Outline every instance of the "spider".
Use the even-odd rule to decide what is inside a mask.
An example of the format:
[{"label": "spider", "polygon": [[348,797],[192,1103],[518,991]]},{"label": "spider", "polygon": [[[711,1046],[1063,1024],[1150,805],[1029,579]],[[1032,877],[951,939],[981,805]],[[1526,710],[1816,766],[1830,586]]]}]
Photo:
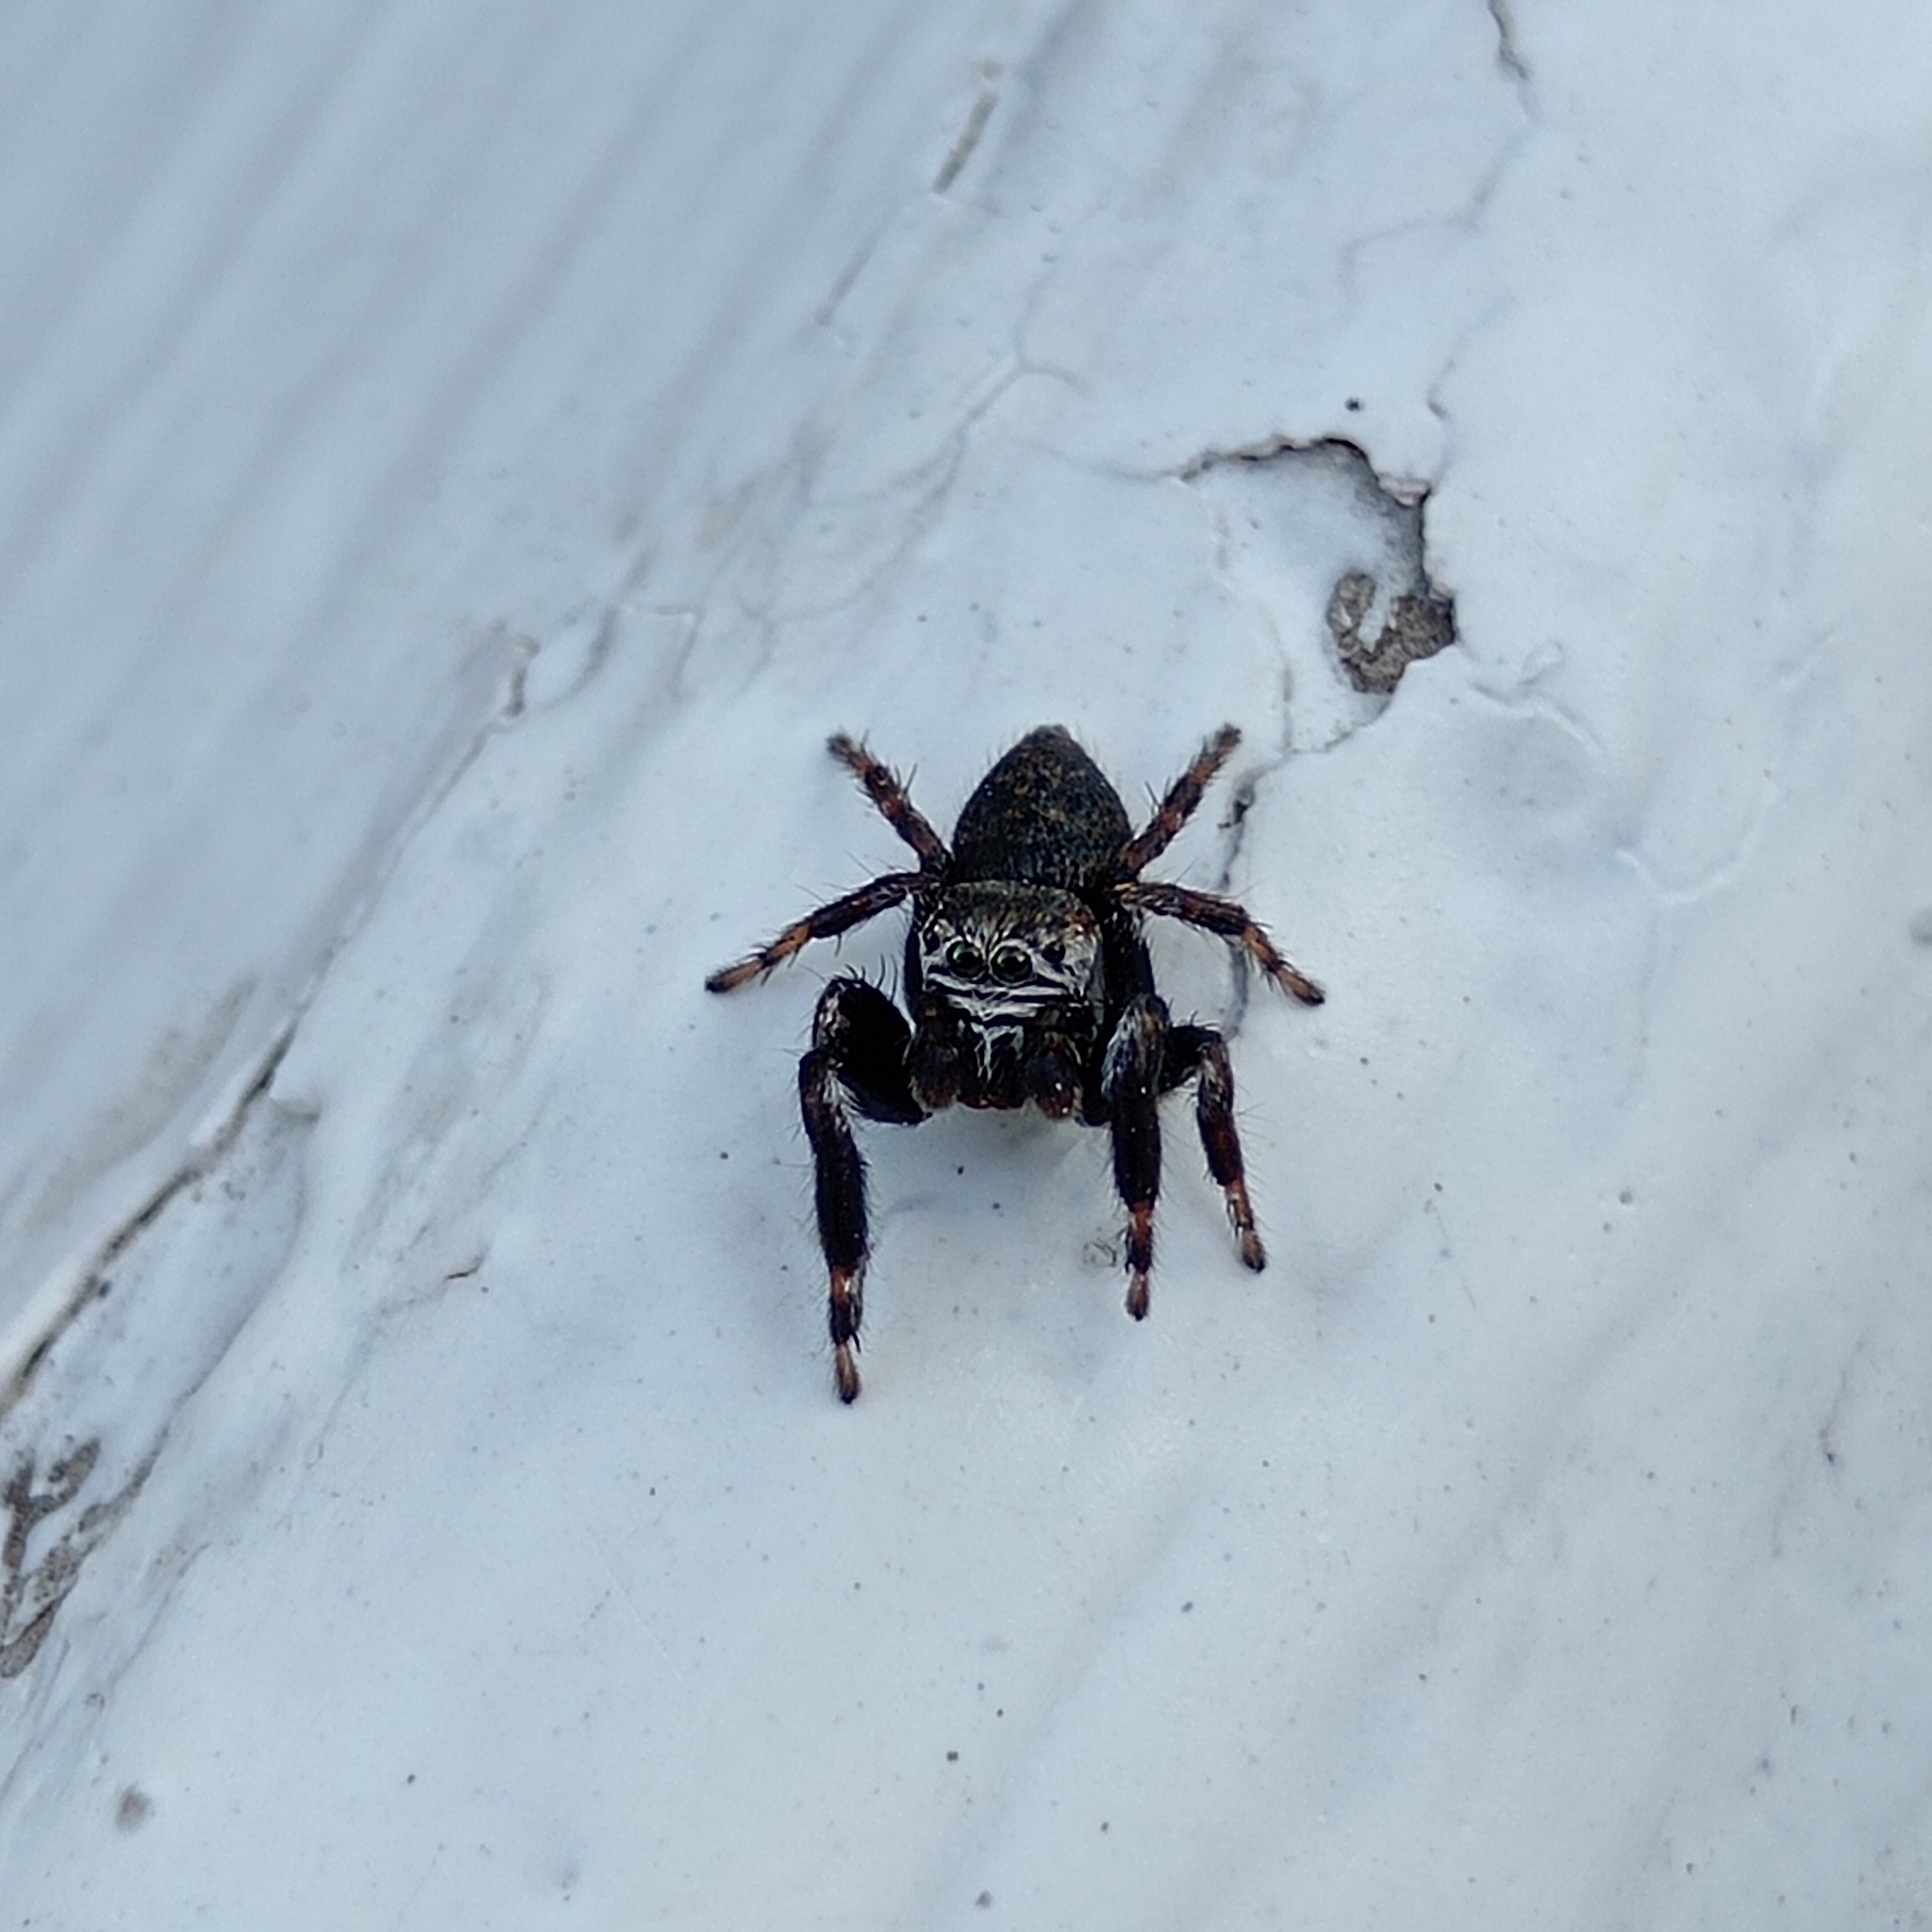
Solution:
[{"label": "spider", "polygon": [[1174,1023],[1156,987],[1141,925],[1146,915],[1168,917],[1227,938],[1294,999],[1316,1007],[1324,993],[1286,959],[1242,907],[1225,898],[1140,876],[1179,833],[1241,738],[1232,724],[1214,734],[1136,833],[1118,792],[1065,727],[1036,728],[991,766],[960,812],[950,848],[910,801],[904,782],[845,734],[827,741],[919,861],[918,870],[888,873],[803,916],[761,949],[708,976],[707,989],[721,994],[771,972],[817,939],[835,937],[910,900],[903,991],[911,1024],[880,989],[853,973],[832,978],[821,995],[798,1076],[802,1115],[814,1159],[817,1225],[828,1274],[828,1320],[838,1396],[849,1405],[861,1389],[856,1363],[869,1242],[864,1166],[851,1117],[910,1125],[956,1103],[981,1108],[1038,1108],[1046,1117],[1109,1128],[1116,1187],[1126,1210],[1127,1312],[1138,1321],[1147,1316],[1160,1159],[1159,1097],[1194,1077],[1197,1124],[1210,1174],[1223,1190],[1242,1263],[1258,1272],[1266,1263],[1245,1181],[1226,1043],[1215,1028]]}]

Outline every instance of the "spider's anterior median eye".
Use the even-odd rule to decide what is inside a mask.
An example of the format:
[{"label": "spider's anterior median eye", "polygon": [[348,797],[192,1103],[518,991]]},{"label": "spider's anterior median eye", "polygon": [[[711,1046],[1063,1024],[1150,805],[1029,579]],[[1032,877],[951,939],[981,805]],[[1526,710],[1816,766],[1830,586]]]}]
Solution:
[{"label": "spider's anterior median eye", "polygon": [[1009,941],[997,947],[991,955],[991,967],[993,976],[1001,982],[1011,985],[1021,983],[1032,975],[1032,959],[1024,948]]},{"label": "spider's anterior median eye", "polygon": [[985,961],[978,948],[970,940],[955,939],[945,947],[943,961],[946,971],[959,978],[971,979],[980,977],[985,969]]}]

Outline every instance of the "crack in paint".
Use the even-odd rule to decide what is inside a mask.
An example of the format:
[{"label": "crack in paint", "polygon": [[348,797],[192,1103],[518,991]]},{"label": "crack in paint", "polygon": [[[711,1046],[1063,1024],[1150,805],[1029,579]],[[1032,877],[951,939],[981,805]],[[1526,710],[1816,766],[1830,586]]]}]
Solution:
[{"label": "crack in paint", "polygon": [[[1266,623],[1280,655],[1290,712],[1276,747],[1239,774],[1220,829],[1224,834],[1214,891],[1231,894],[1248,819],[1262,785],[1299,751],[1329,750],[1381,716],[1407,667],[1458,641],[1453,598],[1438,586],[1427,567],[1424,518],[1429,487],[1385,480],[1357,443],[1335,437],[1305,441],[1280,435],[1242,448],[1206,451],[1170,474],[1204,493],[1215,525],[1218,575]],[[1232,1039],[1247,1014],[1251,978],[1237,947],[1230,961],[1230,992],[1221,1027]]]},{"label": "crack in paint", "polygon": [[111,1496],[89,1505],[63,1536],[30,1568],[27,1561],[33,1530],[44,1520],[71,1507],[96,1465],[102,1445],[95,1437],[80,1444],[48,1468],[44,1486],[36,1488],[34,1456],[22,1456],[0,1493],[8,1517],[8,1531],[0,1548],[0,1681],[20,1675],[32,1662],[51,1630],[55,1615],[78,1580],[84,1561],[122,1518],[145,1481],[160,1451],[158,1442]]},{"label": "crack in paint", "polygon": [[1530,70],[1520,55],[1516,42],[1513,18],[1508,0],[1488,0],[1488,10],[1496,27],[1498,42],[1496,58],[1499,65],[1515,80],[1526,83],[1531,79]]},{"label": "crack in paint", "polygon": [[992,84],[1002,71],[999,62],[988,62],[981,68],[985,82],[952,149],[936,175],[932,188],[933,193],[943,194],[951,188],[977,147],[999,99],[997,89]]},{"label": "crack in paint", "polygon": [[[105,1305],[145,1241],[178,1207],[203,1198],[197,1190],[230,1168],[325,976],[325,966],[282,1023],[224,1118],[100,1243],[75,1281],[12,1363],[0,1389],[0,1427],[13,1438],[12,1464],[0,1491],[8,1527],[0,1542],[0,1681],[18,1676],[34,1662],[86,1561],[131,1508],[162,1453],[176,1413],[213,1371],[281,1269],[275,1257],[226,1298],[197,1310],[200,1321],[146,1391],[166,1412],[146,1421],[147,1442],[108,1494],[81,1504],[84,1488],[96,1476],[108,1444],[96,1429],[60,1426],[79,1394],[101,1380],[98,1355],[128,1347],[125,1329],[76,1336],[86,1317]],[[542,693],[530,691],[527,675],[542,653],[530,640],[508,640],[515,654],[493,704],[397,828],[387,851],[371,869],[370,884],[324,957],[333,958],[365,923],[404,852],[498,731],[512,727],[531,709],[575,695],[596,675],[614,640],[615,607],[606,611]],[[275,1177],[289,1157],[270,1153],[267,1166],[224,1181],[227,1195],[247,1201],[257,1184],[270,1188],[267,1226],[275,1228]],[[82,1354],[48,1390],[42,1390],[64,1342],[74,1336]],[[34,1543],[63,1512],[74,1512],[63,1533],[34,1560]],[[168,1307],[157,1307],[149,1321],[168,1325]],[[35,1416],[28,1399],[39,1393],[48,1413]],[[293,1124],[303,1117],[284,1107],[276,1110]],[[58,1442],[52,1461],[41,1442]]]},{"label": "crack in paint", "polygon": [[78,1318],[108,1291],[113,1267],[182,1193],[215,1172],[232,1150],[256,1105],[269,1088],[293,1039],[296,1022],[291,1018],[279,1032],[235,1106],[212,1137],[186,1159],[152,1194],[108,1237],[55,1317],[25,1350],[0,1392],[0,1424],[4,1424],[28,1391],[38,1372]]}]

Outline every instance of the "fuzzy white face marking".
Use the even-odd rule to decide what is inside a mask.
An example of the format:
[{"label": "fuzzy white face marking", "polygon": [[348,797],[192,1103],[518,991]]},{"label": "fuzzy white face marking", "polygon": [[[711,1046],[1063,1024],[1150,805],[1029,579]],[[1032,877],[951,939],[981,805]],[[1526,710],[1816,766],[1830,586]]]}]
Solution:
[{"label": "fuzzy white face marking", "polygon": [[1077,898],[1058,890],[992,883],[957,888],[918,933],[923,983],[981,1029],[1008,1029],[1024,1026],[1053,1008],[1099,1003],[1100,930],[1091,913]]}]

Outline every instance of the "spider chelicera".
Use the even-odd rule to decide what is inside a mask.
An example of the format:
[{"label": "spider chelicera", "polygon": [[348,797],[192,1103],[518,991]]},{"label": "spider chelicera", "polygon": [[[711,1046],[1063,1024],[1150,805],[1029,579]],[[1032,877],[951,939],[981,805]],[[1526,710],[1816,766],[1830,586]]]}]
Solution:
[{"label": "spider chelicera", "polygon": [[779,966],[814,940],[837,936],[909,899],[913,915],[906,944],[904,995],[911,1024],[879,989],[854,974],[834,977],[822,994],[798,1074],[802,1112],[815,1164],[817,1223],[829,1277],[829,1325],[838,1393],[848,1404],[860,1392],[857,1365],[868,1239],[864,1168],[851,1117],[911,1125],[954,1104],[1008,1110],[1032,1104],[1047,1116],[1110,1129],[1116,1186],[1126,1209],[1127,1310],[1137,1321],[1147,1315],[1160,1158],[1158,1099],[1193,1076],[1198,1127],[1211,1177],[1223,1188],[1242,1262],[1257,1271],[1266,1264],[1246,1187],[1226,1043],[1215,1028],[1174,1023],[1156,988],[1141,925],[1146,915],[1169,917],[1229,939],[1282,990],[1313,1007],[1324,992],[1286,960],[1242,907],[1227,899],[1140,876],[1183,827],[1241,737],[1231,724],[1209,740],[1138,833],[1114,788],[1065,728],[1049,724],[1030,733],[993,765],[964,805],[949,847],[912,804],[902,781],[858,742],[838,734],[828,743],[920,861],[917,870],[886,874],[805,915],[758,952],[709,975],[708,990],[724,993]]}]

